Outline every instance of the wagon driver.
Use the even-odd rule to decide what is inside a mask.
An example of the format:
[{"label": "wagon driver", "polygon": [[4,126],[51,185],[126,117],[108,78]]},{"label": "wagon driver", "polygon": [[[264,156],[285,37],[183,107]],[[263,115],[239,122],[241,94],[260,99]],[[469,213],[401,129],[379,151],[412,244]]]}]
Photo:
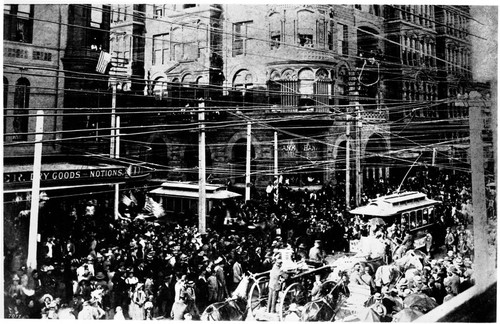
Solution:
[{"label": "wagon driver", "polygon": [[[310,249],[309,254],[309,260],[312,263],[317,267],[319,267],[325,264],[326,253],[324,251],[321,247],[321,240],[315,240],[314,246]],[[315,277],[317,282],[321,282],[321,273],[316,273]]]}]

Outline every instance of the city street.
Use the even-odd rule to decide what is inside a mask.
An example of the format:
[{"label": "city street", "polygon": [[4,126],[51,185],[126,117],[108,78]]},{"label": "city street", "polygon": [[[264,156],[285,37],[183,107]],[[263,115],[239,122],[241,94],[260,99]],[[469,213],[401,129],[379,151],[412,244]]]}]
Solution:
[{"label": "city street", "polygon": [[29,319],[322,322],[496,322],[497,218],[497,45],[498,7],[480,5],[298,4],[144,4],[9,3],[4,5],[3,228],[4,318]]}]

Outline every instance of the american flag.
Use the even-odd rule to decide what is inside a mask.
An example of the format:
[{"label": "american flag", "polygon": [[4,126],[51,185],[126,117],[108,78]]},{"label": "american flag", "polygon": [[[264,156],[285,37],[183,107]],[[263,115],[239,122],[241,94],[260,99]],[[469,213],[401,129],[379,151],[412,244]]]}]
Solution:
[{"label": "american flag", "polygon": [[122,195],[122,197],[121,201],[125,206],[129,207],[131,205],[132,201],[127,195]]},{"label": "american flag", "polygon": [[105,74],[108,66],[111,61],[111,54],[103,51],[101,51],[98,62],[96,67],[96,71],[100,73]]},{"label": "american flag", "polygon": [[147,197],[146,200],[144,207],[144,210],[153,215],[157,218],[163,217],[165,214],[164,210],[161,204],[155,201],[150,197]]}]

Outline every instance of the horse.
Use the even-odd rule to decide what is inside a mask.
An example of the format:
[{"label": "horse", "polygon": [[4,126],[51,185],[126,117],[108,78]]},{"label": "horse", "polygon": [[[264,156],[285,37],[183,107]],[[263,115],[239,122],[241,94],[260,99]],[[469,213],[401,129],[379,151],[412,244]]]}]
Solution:
[{"label": "horse", "polygon": [[327,281],[322,284],[319,296],[318,298],[307,303],[304,306],[301,313],[301,321],[308,322],[329,321],[333,321],[343,302],[347,297],[348,292],[343,290],[343,286],[333,281]]},{"label": "horse", "polygon": [[249,277],[245,275],[235,290],[232,294],[232,297],[224,301],[214,303],[208,306],[201,315],[200,320],[205,321],[244,321],[246,318],[248,313],[247,304],[247,292],[249,284]]},{"label": "horse", "polygon": [[232,298],[225,301],[215,303],[208,306],[205,310],[200,317],[201,321],[243,321],[246,319],[248,311],[247,308],[247,300],[240,298]]},{"label": "horse", "polygon": [[383,265],[379,266],[375,273],[375,276],[374,280],[377,287],[387,286],[396,284],[396,283],[403,274],[398,265],[392,264],[387,265]]},{"label": "horse", "polygon": [[427,264],[428,258],[426,254],[419,250],[413,249],[407,251],[402,257],[394,261],[393,264],[398,267],[403,274],[404,272],[404,277],[409,280],[412,280],[414,276],[420,274],[423,269],[425,264]]}]

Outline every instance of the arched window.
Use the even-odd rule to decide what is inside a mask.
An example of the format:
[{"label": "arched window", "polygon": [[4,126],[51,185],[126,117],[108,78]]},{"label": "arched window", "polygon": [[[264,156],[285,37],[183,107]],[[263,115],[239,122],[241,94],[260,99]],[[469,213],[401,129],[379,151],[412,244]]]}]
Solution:
[{"label": "arched window", "polygon": [[278,13],[272,13],[269,17],[269,25],[270,37],[271,41],[270,43],[271,49],[277,49],[279,48],[282,41],[283,41],[281,37],[282,33],[281,20],[281,15]]},{"label": "arched window", "polygon": [[27,140],[28,124],[28,115],[29,111],[25,108],[29,108],[30,86],[30,82],[25,78],[20,78],[16,83],[15,93],[14,100],[14,110],[13,129],[13,133],[15,133],[13,140],[16,141],[23,141]]},{"label": "arched window", "polygon": [[315,32],[314,26],[316,26],[316,21],[314,15],[311,11],[306,10],[298,11],[297,18],[298,21],[297,26],[297,41],[298,45],[308,47],[313,47],[315,42],[314,36]]},{"label": "arched window", "polygon": [[251,102],[251,94],[249,90],[253,87],[253,77],[251,73],[247,70],[241,70],[235,74],[233,81],[234,96],[234,100],[238,101],[241,100],[244,102]]},{"label": "arched window", "polygon": [[314,91],[316,95],[316,103],[321,104],[328,105],[329,103],[331,93],[332,89],[332,81],[328,73],[325,69],[319,69],[316,73]]},{"label": "arched window", "polygon": [[160,100],[167,97],[167,84],[165,78],[161,77],[160,77],[155,80],[154,85],[153,91],[156,98],[160,99]]}]

